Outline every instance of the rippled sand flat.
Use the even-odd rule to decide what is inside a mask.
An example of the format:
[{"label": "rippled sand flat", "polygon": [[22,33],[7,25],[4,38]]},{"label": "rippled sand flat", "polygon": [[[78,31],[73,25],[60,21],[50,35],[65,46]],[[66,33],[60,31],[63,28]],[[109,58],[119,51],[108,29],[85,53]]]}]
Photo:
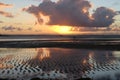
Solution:
[{"label": "rippled sand flat", "polygon": [[118,51],[109,51],[103,50],[105,51],[99,50],[95,50],[79,49],[61,48],[0,48],[0,78],[3,79],[10,79],[23,80],[30,80],[33,78],[47,79],[51,79],[56,80],[54,79],[65,80],[74,80],[82,77],[83,78],[89,77],[90,78],[94,80],[119,80],[120,78],[120,52]]}]

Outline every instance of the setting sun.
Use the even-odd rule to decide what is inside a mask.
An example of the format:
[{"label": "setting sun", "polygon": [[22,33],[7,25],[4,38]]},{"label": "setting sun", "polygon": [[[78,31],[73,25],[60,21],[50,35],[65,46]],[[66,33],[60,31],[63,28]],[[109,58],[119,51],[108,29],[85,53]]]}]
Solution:
[{"label": "setting sun", "polygon": [[67,26],[54,26],[52,27],[53,31],[54,31],[61,34],[68,34],[73,33],[71,31],[71,27]]}]

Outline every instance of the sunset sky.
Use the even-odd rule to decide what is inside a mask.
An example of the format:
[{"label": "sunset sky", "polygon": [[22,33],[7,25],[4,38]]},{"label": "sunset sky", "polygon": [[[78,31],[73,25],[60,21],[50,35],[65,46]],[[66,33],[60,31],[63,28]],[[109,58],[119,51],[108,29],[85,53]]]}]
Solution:
[{"label": "sunset sky", "polygon": [[119,34],[120,28],[120,1],[118,0],[0,0],[0,34],[83,34],[96,33],[105,34],[103,33],[110,34]]}]

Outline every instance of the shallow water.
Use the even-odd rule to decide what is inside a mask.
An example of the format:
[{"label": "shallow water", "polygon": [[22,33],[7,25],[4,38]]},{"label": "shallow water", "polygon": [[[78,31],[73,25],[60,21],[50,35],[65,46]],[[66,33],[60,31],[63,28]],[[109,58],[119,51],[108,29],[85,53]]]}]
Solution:
[{"label": "shallow water", "polygon": [[89,77],[93,79],[94,80],[119,80],[120,78],[120,51],[101,50],[96,50],[80,49],[62,48],[0,48],[0,78],[17,79],[22,80],[20,79],[29,80],[32,78],[37,77],[46,79],[53,78],[51,79],[59,78],[57,79],[73,80],[82,77]]}]

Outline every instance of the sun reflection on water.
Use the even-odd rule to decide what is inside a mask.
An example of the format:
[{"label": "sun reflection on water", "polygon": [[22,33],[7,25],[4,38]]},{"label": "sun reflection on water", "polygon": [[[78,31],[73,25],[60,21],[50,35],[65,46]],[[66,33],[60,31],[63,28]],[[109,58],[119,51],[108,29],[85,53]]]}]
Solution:
[{"label": "sun reflection on water", "polygon": [[49,58],[50,57],[50,53],[49,49],[45,48],[41,48],[42,52],[40,54],[39,59],[42,60],[46,58]]}]

